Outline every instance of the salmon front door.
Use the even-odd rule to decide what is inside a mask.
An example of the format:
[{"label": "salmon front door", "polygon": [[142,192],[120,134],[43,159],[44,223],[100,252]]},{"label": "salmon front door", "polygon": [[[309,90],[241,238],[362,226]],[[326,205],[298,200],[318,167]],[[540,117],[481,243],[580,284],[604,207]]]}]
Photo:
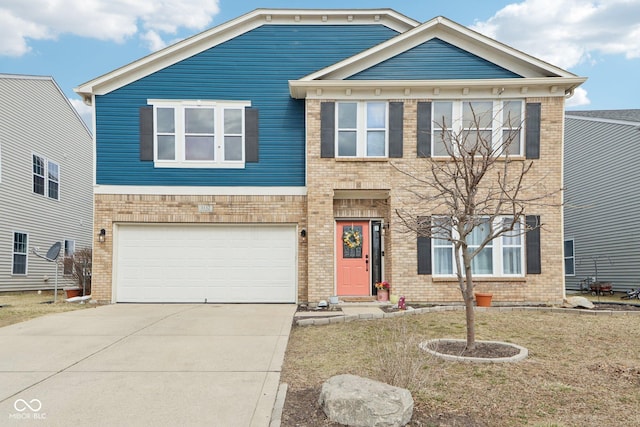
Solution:
[{"label": "salmon front door", "polygon": [[338,221],[336,232],[336,265],[337,287],[337,295],[342,296],[369,296],[371,287],[370,284],[369,221]]}]

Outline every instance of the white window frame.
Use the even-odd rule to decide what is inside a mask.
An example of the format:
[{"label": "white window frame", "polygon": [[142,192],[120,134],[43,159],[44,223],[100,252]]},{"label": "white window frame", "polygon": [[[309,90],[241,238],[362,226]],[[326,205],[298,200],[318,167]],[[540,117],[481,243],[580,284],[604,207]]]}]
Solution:
[{"label": "white window frame", "polygon": [[[572,255],[568,257],[565,251],[564,255],[564,262],[563,267],[565,271],[564,270],[564,275],[567,276],[571,277],[575,277],[575,241],[574,237],[569,239],[565,239],[563,247],[565,246],[567,242],[571,242],[572,251]],[[573,266],[573,273],[569,274],[566,271],[566,262],[570,259]]]},{"label": "white window frame", "polygon": [[[493,240],[491,244],[483,249],[490,247],[492,250],[492,273],[486,274],[473,273],[473,276],[479,278],[486,277],[497,278],[516,278],[525,276],[525,248],[526,244],[524,234],[525,226],[523,221],[521,221],[521,229],[523,232],[520,236],[520,274],[510,274],[504,273],[504,249],[516,247],[513,245],[506,245],[505,240],[509,237],[508,233]],[[437,237],[432,237],[431,254],[432,275],[435,277],[456,277],[455,248],[451,241],[448,245],[440,243],[437,246],[434,241]],[[453,270],[449,273],[439,273],[434,270],[438,264],[436,261],[436,248],[444,248],[451,247],[451,258],[450,263]],[[500,227],[505,219],[511,219],[509,215],[495,217],[493,224],[494,228]],[[451,232],[454,238],[459,235],[453,226]],[[461,264],[462,266],[462,254],[458,254]],[[442,217],[432,217],[432,222]],[[475,247],[469,245],[470,249]]]},{"label": "white window frame", "polygon": [[[13,231],[12,234],[11,244],[12,246],[11,271],[13,276],[28,276],[28,250],[29,234],[25,232],[17,231]],[[15,273],[15,255],[23,255],[25,258],[25,273]],[[15,252],[16,236],[20,234],[25,236],[25,240],[24,244],[25,248],[25,252]]]},{"label": "white window frame", "polygon": [[[60,200],[61,186],[61,181],[60,177],[61,173],[61,169],[60,164],[49,159],[37,153],[33,152],[31,158],[31,181],[33,194],[35,194],[54,200]],[[42,178],[43,182],[43,193],[35,192],[33,186],[35,176]],[[34,157],[39,158],[42,162],[43,174],[38,174],[33,170],[34,164]],[[50,191],[52,186],[52,182],[57,184],[57,197],[51,197]],[[52,179],[50,173],[53,164],[57,167],[57,175],[56,179]]]},{"label": "white window frame", "polygon": [[[68,275],[73,274],[73,259],[75,251],[75,240],[65,239],[63,242],[63,251],[64,261],[63,270],[63,274]],[[66,264],[69,259],[71,260],[71,271],[66,271],[65,269],[67,264]]]},{"label": "white window frame", "polygon": [[[519,131],[519,146],[517,152],[509,155],[513,157],[524,157],[524,149],[525,101],[521,99],[489,100],[484,99],[467,99],[463,100],[442,100],[432,101],[432,114],[431,149],[432,157],[440,157],[445,158],[449,155],[436,155],[436,143],[442,140],[438,134],[443,130],[441,120],[442,119],[435,116],[435,108],[437,103],[452,103],[452,123],[446,123],[447,127],[444,131],[449,132],[453,135],[460,135],[461,133],[471,129],[464,127],[463,112],[465,103],[484,102],[492,102],[492,118],[491,122],[492,142],[492,146],[496,149],[500,147],[503,142],[503,136],[506,130],[514,130],[512,127],[503,123],[503,118],[504,102],[520,102],[521,106],[520,110],[521,116],[519,122],[520,126],[515,128]],[[489,130],[489,128],[480,128],[480,130]],[[472,127],[471,130],[479,130]]]},{"label": "white window frame", "polygon": [[[388,158],[389,152],[389,102],[378,100],[368,100],[364,101],[342,101],[336,102],[335,117],[335,158]],[[367,127],[367,105],[371,103],[385,104],[385,124],[384,128]],[[385,131],[384,146],[384,155],[380,156],[367,155],[367,137],[369,131],[376,132]],[[341,131],[354,131],[356,134],[356,155],[350,156],[340,155],[339,136]],[[340,128],[339,117],[340,106],[347,104],[356,104],[356,128]]]},{"label": "white window frame", "polygon": [[[244,168],[246,156],[245,137],[245,108],[252,106],[250,101],[189,100],[166,100],[150,99],[147,103],[153,106],[154,137],[154,166],[160,168]],[[185,138],[186,134],[185,125],[185,109],[209,108],[214,110],[214,160],[187,160],[185,154]],[[174,108],[175,142],[175,160],[168,160],[158,159],[158,145],[157,112],[158,108]],[[242,117],[241,134],[226,134],[224,128],[224,112],[229,109],[240,110]],[[224,160],[225,146],[225,136],[241,136],[241,160]]]}]

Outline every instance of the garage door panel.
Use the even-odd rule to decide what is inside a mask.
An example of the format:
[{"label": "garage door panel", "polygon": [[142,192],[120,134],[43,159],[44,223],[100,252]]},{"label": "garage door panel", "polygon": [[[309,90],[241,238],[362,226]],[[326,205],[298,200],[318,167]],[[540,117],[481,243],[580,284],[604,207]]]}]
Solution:
[{"label": "garage door panel", "polygon": [[117,249],[114,259],[116,298],[119,302],[210,302],[296,302],[297,263],[296,245],[297,234],[294,226],[254,225],[216,225],[180,226],[148,225],[119,225]]}]

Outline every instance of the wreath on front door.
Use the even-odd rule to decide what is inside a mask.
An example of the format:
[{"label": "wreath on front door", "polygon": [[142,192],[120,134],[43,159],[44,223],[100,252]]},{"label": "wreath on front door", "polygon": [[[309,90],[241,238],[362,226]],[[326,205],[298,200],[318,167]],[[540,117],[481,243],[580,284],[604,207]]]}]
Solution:
[{"label": "wreath on front door", "polygon": [[360,231],[359,231],[352,228],[345,231],[343,235],[343,241],[345,245],[351,249],[355,249],[361,246],[362,242],[362,235]]}]

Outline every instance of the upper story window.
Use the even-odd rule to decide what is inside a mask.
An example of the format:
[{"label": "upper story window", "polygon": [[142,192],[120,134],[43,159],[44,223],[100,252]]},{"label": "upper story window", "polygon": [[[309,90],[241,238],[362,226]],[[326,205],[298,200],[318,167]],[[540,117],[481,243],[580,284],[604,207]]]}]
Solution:
[{"label": "upper story window", "polygon": [[33,192],[48,197],[52,199],[59,200],[60,172],[60,166],[56,163],[36,154],[32,154],[32,161],[33,185]]},{"label": "upper story window", "polygon": [[336,149],[337,157],[378,157],[383,158],[388,156],[388,104],[384,102],[338,102],[336,106]]},{"label": "upper story window", "polygon": [[524,112],[524,102],[520,100],[498,101],[478,100],[480,101],[435,101],[431,104],[433,109],[432,146],[431,151],[434,156],[447,156],[458,151],[456,141],[462,148],[478,146],[482,149],[495,150],[496,155],[524,156],[523,138]]},{"label": "upper story window", "polygon": [[151,101],[154,107],[154,157],[155,165],[161,167],[204,167],[243,168],[245,161],[245,108],[251,104],[247,102],[223,101]]}]

